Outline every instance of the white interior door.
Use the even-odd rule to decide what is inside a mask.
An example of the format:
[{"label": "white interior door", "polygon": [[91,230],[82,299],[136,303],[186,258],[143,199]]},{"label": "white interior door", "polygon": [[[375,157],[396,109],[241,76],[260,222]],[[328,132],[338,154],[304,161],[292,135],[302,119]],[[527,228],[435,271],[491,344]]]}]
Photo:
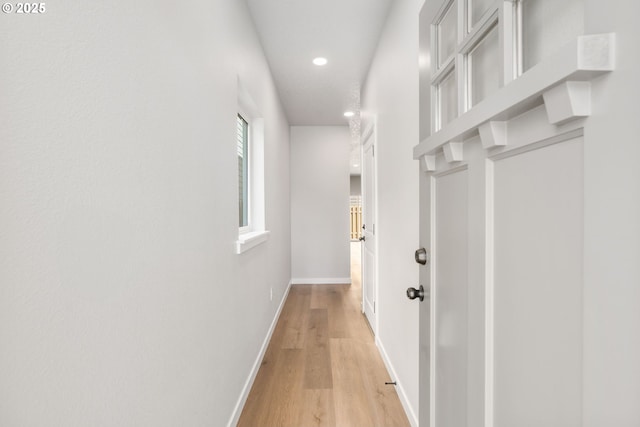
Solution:
[{"label": "white interior door", "polygon": [[[430,299],[421,304],[421,368],[422,373],[420,424],[441,427],[508,427],[516,425],[581,426],[582,406],[582,352],[583,214],[583,142],[580,129],[537,140],[543,110],[537,109],[517,119],[510,146],[485,151],[476,136],[463,144],[464,160],[449,162],[441,155],[436,160],[436,171],[426,174],[421,185],[423,245],[431,251],[431,264],[422,270],[421,282],[430,292]],[[558,133],[547,127],[546,132]]]},{"label": "white interior door", "polygon": [[376,198],[375,177],[375,132],[373,128],[364,134],[362,151],[363,155],[362,171],[363,219],[362,267],[363,271],[362,275],[363,311],[367,318],[372,329],[375,335],[377,332],[376,307],[377,292],[376,285],[377,270],[376,265],[376,235],[375,231],[376,217],[376,206],[375,202]]},{"label": "white interior door", "polygon": [[432,399],[435,395],[431,379],[432,373],[435,369],[434,358],[431,351],[432,343],[431,338],[433,334],[432,327],[432,313],[435,313],[432,306],[432,290],[436,289],[432,285],[434,271],[433,262],[434,254],[431,235],[434,230],[431,224],[431,219],[435,217],[433,210],[432,194],[433,190],[431,176],[421,173],[419,182],[420,216],[420,243],[427,251],[426,264],[420,267],[419,282],[425,289],[425,298],[420,304],[419,317],[419,426],[431,426],[431,414],[436,412],[432,410]]},{"label": "white interior door", "polygon": [[434,267],[436,286],[432,295],[435,305],[435,332],[434,361],[437,368],[435,375],[435,414],[436,425],[442,427],[456,427],[466,425],[467,415],[467,318],[468,303],[467,280],[467,231],[468,201],[467,197],[468,175],[466,167],[433,178],[435,216]]},{"label": "white interior door", "polygon": [[426,289],[427,298],[420,304],[420,425],[446,427],[483,426],[484,324],[484,299],[482,253],[471,250],[477,248],[484,229],[483,215],[484,195],[478,190],[484,186],[485,164],[482,160],[482,147],[469,145],[465,153],[469,161],[449,164],[442,158],[437,159],[442,171],[422,175],[420,188],[421,208],[421,242],[431,255],[429,262],[420,271],[420,282]]},{"label": "white interior door", "polygon": [[[584,302],[584,190],[583,128],[591,107],[589,82],[544,81],[540,74],[557,71],[557,58],[545,60],[534,54],[561,45],[563,27],[571,27],[571,13],[546,32],[547,17],[559,10],[532,2],[440,0],[425,3],[420,16],[420,49],[425,61],[421,77],[421,142],[413,153],[421,161],[420,196],[420,244],[429,251],[431,262],[420,268],[420,282],[429,297],[420,305],[420,425],[435,427],[501,427],[524,426],[570,427],[583,425]],[[588,58],[606,53],[601,46],[592,52],[578,42],[578,50]],[[519,77],[517,70],[537,62],[537,74],[528,71]],[[513,41],[525,39],[522,50],[515,55]],[[514,38],[521,22],[525,32]],[[577,53],[568,50],[568,59]]]}]

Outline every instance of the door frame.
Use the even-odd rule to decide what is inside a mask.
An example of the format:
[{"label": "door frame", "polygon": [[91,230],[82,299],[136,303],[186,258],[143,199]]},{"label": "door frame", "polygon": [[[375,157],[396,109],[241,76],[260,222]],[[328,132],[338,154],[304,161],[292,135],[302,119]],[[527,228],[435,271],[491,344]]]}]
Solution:
[{"label": "door frame", "polygon": [[[364,248],[366,241],[362,242],[361,259],[361,278],[362,284],[361,289],[362,293],[361,308],[362,312],[368,320],[374,336],[377,336],[378,326],[377,304],[378,300],[378,246],[376,229],[376,225],[378,213],[377,198],[377,159],[375,154],[376,140],[376,124],[373,122],[362,128],[366,129],[361,133],[361,161],[362,169],[361,176],[363,219],[363,223],[366,227],[370,227],[368,232],[363,230],[362,236],[370,233],[376,236],[373,243],[374,254],[373,255],[373,275],[372,280],[374,304],[373,319],[369,319],[365,314],[366,304],[365,296],[367,291],[366,262],[366,254]],[[372,186],[373,200],[371,208],[371,213],[373,217],[373,223],[368,225],[364,216],[368,208],[370,201],[364,188],[367,178],[366,173],[370,173],[365,166],[365,151],[372,146],[373,154],[373,159],[371,167],[372,171]]]}]

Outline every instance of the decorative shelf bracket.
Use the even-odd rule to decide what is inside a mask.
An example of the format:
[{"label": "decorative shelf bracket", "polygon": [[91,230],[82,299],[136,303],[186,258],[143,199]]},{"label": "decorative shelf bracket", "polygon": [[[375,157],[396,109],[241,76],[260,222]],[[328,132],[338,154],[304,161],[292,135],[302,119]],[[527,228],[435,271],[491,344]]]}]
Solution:
[{"label": "decorative shelf bracket", "polygon": [[487,149],[498,146],[507,146],[507,121],[489,121],[479,126],[479,132],[482,144],[485,149]]},{"label": "decorative shelf bracket", "polygon": [[422,172],[431,172],[436,170],[436,156],[434,155],[424,155],[421,159]]},{"label": "decorative shelf bracket", "polygon": [[591,83],[588,81],[567,81],[544,92],[543,97],[548,118],[550,123],[559,125],[580,117],[588,117],[591,113]]},{"label": "decorative shelf bracket", "polygon": [[449,142],[443,146],[443,150],[445,158],[448,163],[458,162],[464,160],[464,142]]}]

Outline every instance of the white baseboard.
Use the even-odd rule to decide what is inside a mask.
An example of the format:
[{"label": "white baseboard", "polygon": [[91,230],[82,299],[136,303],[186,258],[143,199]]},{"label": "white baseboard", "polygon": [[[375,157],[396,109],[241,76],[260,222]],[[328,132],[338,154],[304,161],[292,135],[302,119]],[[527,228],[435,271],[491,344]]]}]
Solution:
[{"label": "white baseboard", "polygon": [[345,278],[295,278],[291,280],[292,284],[324,284],[351,284],[351,280],[350,276]]},{"label": "white baseboard", "polygon": [[281,301],[266,335],[252,368],[243,388],[240,396],[233,411],[227,427],[236,427],[252,386],[254,382],[260,367],[267,348],[287,297],[293,281],[289,281],[288,285]]},{"label": "white baseboard", "polygon": [[[412,427],[418,427],[418,419],[415,412],[408,399],[405,391],[400,381],[396,386],[396,390],[398,394],[399,398]],[[390,361],[384,346],[380,340],[376,336],[376,344],[380,351],[381,355],[386,367],[394,381],[397,381],[398,376]]]}]

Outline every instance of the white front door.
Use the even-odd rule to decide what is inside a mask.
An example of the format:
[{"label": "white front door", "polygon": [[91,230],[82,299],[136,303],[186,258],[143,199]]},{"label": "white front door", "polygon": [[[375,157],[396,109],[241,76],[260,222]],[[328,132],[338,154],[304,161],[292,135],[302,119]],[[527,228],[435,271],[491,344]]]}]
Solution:
[{"label": "white front door", "polygon": [[[478,185],[482,185],[483,162],[479,162],[472,167],[468,162],[458,162],[450,165],[438,158],[441,171],[422,175],[420,184],[421,212],[421,245],[429,251],[429,262],[420,268],[420,282],[426,289],[426,297],[420,306],[420,410],[420,426],[456,427],[483,425],[482,375],[484,371],[483,314],[484,296],[481,283],[482,277],[477,270],[480,253],[471,253],[470,247],[475,244],[482,221],[482,214],[477,221],[471,219],[483,205],[478,196]],[[467,148],[468,157],[478,157],[479,148],[469,144]]]},{"label": "white front door", "polygon": [[435,170],[422,176],[421,244],[430,251],[430,264],[421,268],[421,281],[431,296],[421,304],[421,331],[421,425],[436,427],[472,426],[507,427],[517,425],[580,426],[582,413],[582,360],[583,206],[583,140],[580,128],[565,133],[546,127],[549,137],[537,139],[545,119],[543,106],[517,119],[522,128],[514,133],[507,146],[486,151],[476,136],[463,144],[464,160],[451,162],[438,155]]},{"label": "white front door", "polygon": [[468,184],[468,172],[465,167],[440,176],[433,176],[435,217],[435,240],[435,281],[439,286],[433,289],[438,291],[433,296],[435,304],[435,337],[434,358],[438,368],[435,387],[436,425],[444,427],[465,426],[467,417],[466,405],[467,397],[467,343],[468,301],[467,258],[466,254],[468,237],[467,230],[468,208],[467,190]]},{"label": "white front door", "polygon": [[[505,427],[520,426],[577,427],[583,425],[584,269],[585,199],[584,137],[592,95],[589,81],[571,81],[583,71],[570,58],[609,58],[607,34],[580,38],[576,44],[565,44],[561,23],[548,33],[546,21],[556,10],[535,2],[441,0],[425,3],[421,13],[420,46],[424,64],[421,79],[421,140],[413,155],[421,161],[420,194],[420,244],[428,251],[430,262],[420,267],[420,281],[427,297],[420,304],[420,425],[434,427]],[[563,49],[562,55],[541,59],[531,47]],[[566,74],[557,74],[563,58],[568,58]],[[605,60],[597,66],[604,72],[611,68]],[[527,40],[521,47],[515,46],[521,35]],[[516,32],[522,23],[524,33]],[[572,14],[563,18],[570,23]]]},{"label": "white front door", "polygon": [[377,333],[376,308],[376,297],[377,293],[376,284],[376,235],[375,231],[376,215],[376,207],[375,202],[376,198],[375,179],[375,131],[373,127],[363,134],[363,145],[362,149],[363,157],[362,169],[363,221],[362,265],[363,271],[362,277],[363,307],[363,311],[367,318],[374,334]]}]

